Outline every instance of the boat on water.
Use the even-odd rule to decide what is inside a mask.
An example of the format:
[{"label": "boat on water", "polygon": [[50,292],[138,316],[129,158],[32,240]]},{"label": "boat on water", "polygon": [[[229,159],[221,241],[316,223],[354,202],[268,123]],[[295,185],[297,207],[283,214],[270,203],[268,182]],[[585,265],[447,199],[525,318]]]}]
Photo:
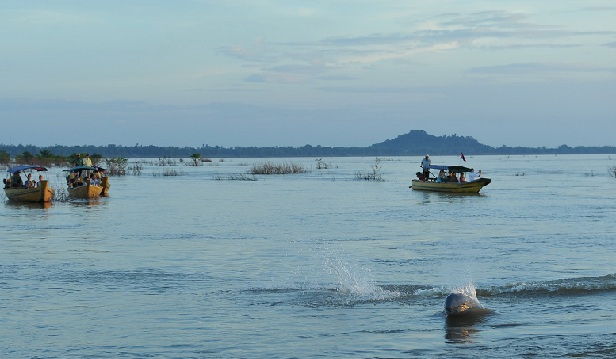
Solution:
[{"label": "boat on water", "polygon": [[67,177],[68,193],[71,198],[84,199],[90,199],[100,197],[107,197],[109,194],[109,190],[110,186],[108,178],[104,173],[105,169],[95,166],[77,166],[65,171],[70,172]]},{"label": "boat on water", "polygon": [[[480,172],[476,175],[473,169],[463,166],[451,166],[429,165],[428,171],[433,169],[441,171],[441,173],[448,172],[449,176],[430,177],[424,178],[421,173],[417,173],[418,179],[413,179],[410,188],[417,190],[451,193],[479,193],[481,189],[491,183],[491,179],[480,177]],[[460,181],[457,176],[458,173],[465,180]],[[468,182],[465,178],[466,173],[470,173]]]},{"label": "boat on water", "polygon": [[37,172],[47,171],[47,168],[41,166],[27,165],[22,165],[9,168],[7,171],[10,175],[9,177],[3,180],[5,186],[4,190],[7,197],[10,201],[19,202],[43,203],[51,201],[54,195],[54,192],[47,180],[42,179],[37,182],[31,179],[31,173],[29,174],[28,179],[24,182],[21,177],[21,173],[24,172],[39,171]]}]

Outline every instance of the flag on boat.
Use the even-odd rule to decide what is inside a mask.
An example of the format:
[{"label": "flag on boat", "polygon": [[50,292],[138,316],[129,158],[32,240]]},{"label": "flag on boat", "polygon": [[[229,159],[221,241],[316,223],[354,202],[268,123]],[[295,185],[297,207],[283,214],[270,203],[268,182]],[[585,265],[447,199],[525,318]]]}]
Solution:
[{"label": "flag on boat", "polygon": [[466,161],[465,157],[463,153],[461,153],[460,156],[462,160],[466,162]]}]

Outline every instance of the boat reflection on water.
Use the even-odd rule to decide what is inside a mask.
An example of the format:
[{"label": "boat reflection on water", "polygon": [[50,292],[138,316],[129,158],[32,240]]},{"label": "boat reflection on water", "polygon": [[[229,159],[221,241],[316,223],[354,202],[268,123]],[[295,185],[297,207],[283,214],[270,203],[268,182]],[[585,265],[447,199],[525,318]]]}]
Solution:
[{"label": "boat reflection on water", "polygon": [[108,202],[100,198],[90,198],[88,199],[74,199],[68,202],[72,205],[79,206],[83,206],[90,207],[102,205],[107,203]]},{"label": "boat reflection on water", "polygon": [[428,204],[433,202],[437,202],[458,203],[463,202],[469,198],[484,197],[482,198],[489,197],[485,194],[481,193],[448,193],[444,192],[422,191],[417,191],[414,193],[421,195],[421,199],[417,204]]},{"label": "boat reflection on water", "polygon": [[52,207],[52,202],[22,202],[8,201],[4,203],[7,206],[16,209],[47,209],[51,207]]},{"label": "boat reflection on water", "polygon": [[473,342],[473,338],[476,333],[481,331],[474,326],[482,323],[490,313],[488,312],[479,312],[477,313],[470,313],[465,315],[451,316],[446,316],[445,329],[445,338],[447,343],[468,343]]}]

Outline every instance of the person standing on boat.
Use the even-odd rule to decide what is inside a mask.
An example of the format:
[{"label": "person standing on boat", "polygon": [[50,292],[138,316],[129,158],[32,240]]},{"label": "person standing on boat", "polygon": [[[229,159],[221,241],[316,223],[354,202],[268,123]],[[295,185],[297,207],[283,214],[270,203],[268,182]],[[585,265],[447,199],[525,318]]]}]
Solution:
[{"label": "person standing on boat", "polygon": [[425,156],[421,163],[421,167],[423,168],[423,174],[426,181],[429,179],[431,161],[428,154]]}]

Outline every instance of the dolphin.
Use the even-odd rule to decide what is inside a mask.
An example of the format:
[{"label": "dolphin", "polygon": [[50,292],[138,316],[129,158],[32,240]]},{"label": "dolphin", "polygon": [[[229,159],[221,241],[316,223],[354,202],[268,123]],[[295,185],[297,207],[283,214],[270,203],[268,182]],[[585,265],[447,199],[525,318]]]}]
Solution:
[{"label": "dolphin", "polygon": [[471,296],[467,294],[456,292],[457,293],[452,293],[447,296],[445,302],[445,310],[448,316],[452,316],[461,315],[469,313],[483,310],[482,306],[475,296]]}]

